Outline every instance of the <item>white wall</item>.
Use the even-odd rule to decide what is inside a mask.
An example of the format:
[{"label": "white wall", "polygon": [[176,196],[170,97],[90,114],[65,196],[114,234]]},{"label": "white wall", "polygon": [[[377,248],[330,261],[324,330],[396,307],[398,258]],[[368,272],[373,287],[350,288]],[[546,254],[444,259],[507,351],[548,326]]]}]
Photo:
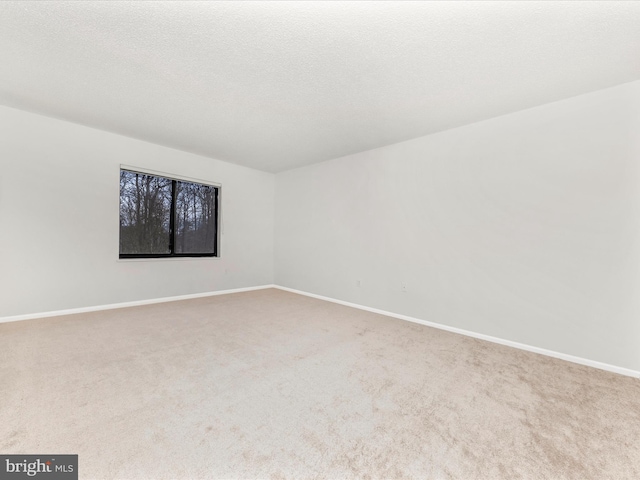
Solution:
[{"label": "white wall", "polygon": [[[273,283],[273,255],[274,175],[50,118],[0,106],[0,317],[35,313],[267,284]],[[119,167],[120,163],[222,184],[222,210],[221,258],[209,258],[118,261],[118,237]]]},{"label": "white wall", "polygon": [[[626,368],[640,370],[640,82],[635,82],[382,148],[278,174],[276,180],[276,284]],[[401,282],[406,282],[407,292],[401,292]]]}]

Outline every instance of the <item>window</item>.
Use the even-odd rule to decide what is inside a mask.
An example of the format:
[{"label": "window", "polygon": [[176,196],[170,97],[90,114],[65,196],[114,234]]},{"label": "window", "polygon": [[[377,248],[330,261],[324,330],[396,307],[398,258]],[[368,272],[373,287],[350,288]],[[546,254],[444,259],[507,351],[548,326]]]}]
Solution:
[{"label": "window", "polygon": [[218,231],[219,187],[125,169],[120,169],[120,258],[198,257],[209,256],[218,256]]}]

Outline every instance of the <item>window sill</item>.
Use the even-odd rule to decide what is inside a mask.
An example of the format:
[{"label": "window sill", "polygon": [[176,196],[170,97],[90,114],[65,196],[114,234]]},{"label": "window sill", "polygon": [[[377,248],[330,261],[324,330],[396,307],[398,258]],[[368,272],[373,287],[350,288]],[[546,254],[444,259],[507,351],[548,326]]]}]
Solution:
[{"label": "window sill", "polygon": [[168,261],[204,261],[218,260],[222,257],[218,256],[204,256],[200,257],[161,257],[139,258],[117,258],[116,261],[119,262],[129,263],[130,262],[145,262]]}]

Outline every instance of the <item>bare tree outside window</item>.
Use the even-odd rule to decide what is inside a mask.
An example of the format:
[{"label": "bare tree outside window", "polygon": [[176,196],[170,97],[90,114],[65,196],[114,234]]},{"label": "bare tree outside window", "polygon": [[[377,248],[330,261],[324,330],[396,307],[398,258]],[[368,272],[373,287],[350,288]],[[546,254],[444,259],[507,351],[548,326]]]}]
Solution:
[{"label": "bare tree outside window", "polygon": [[120,258],[179,256],[217,256],[218,187],[198,183],[179,180],[122,169],[120,173]]},{"label": "bare tree outside window", "polygon": [[210,251],[212,247],[215,234],[215,224],[214,205],[215,187],[199,184],[177,181],[176,210],[176,224],[175,249],[176,253],[196,253]]}]

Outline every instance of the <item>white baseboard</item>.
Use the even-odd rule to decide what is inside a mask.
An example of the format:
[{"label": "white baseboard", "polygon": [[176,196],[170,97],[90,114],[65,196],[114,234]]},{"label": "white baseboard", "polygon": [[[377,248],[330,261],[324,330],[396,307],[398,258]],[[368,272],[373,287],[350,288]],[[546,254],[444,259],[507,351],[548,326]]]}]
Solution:
[{"label": "white baseboard", "polygon": [[640,371],[625,368],[533,346],[470,331],[387,311],[290,288],[272,284],[225,290],[151,299],[103,305],[62,310],[14,316],[0,317],[0,323],[34,319],[113,309],[184,300],[273,288],[355,308],[451,332],[495,343],[556,358],[575,363],[631,377],[640,378]]},{"label": "white baseboard", "polygon": [[0,317],[0,323],[51,317],[81,313],[105,310],[145,305],[206,297],[220,295],[258,290],[270,288],[274,288],[275,285],[270,284],[266,285],[217,291],[158,298],[95,306],[45,312],[13,316]]},{"label": "white baseboard", "polygon": [[277,285],[274,285],[274,288],[331,302],[371,312],[416,323],[435,328],[495,343],[556,358],[575,363],[631,377],[640,378],[640,371],[625,368],[554,351],[474,332],[433,322],[357,304],[294,289]]}]

